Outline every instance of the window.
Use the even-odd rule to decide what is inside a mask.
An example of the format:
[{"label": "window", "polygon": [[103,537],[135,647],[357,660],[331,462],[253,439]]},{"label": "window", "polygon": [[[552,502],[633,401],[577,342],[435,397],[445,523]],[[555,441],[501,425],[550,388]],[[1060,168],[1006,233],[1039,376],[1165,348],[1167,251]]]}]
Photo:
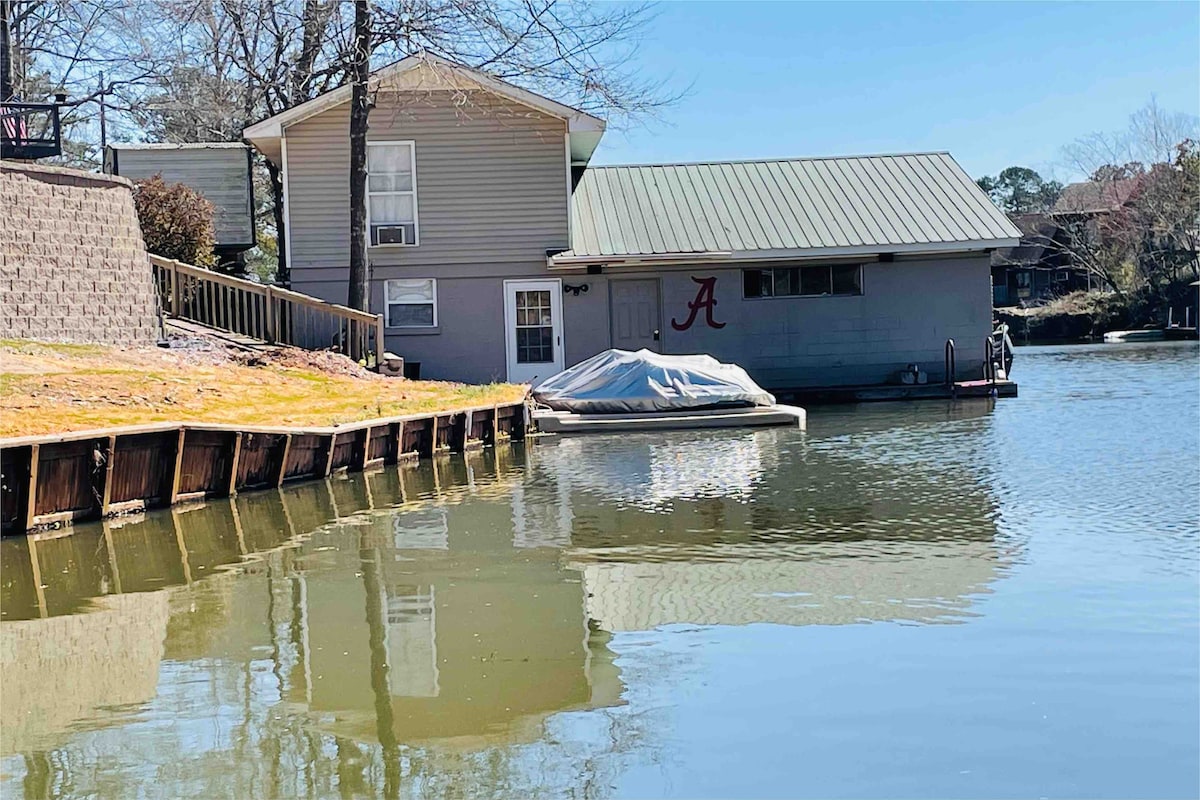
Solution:
[{"label": "window", "polygon": [[550,290],[516,291],[516,326],[517,362],[522,364],[529,363],[549,363],[554,361],[553,330],[553,315]]},{"label": "window", "polygon": [[414,147],[412,142],[370,142],[367,149],[368,153],[367,209],[369,242],[372,246],[385,245],[418,245],[416,188]]},{"label": "window", "polygon": [[386,326],[393,328],[407,328],[436,327],[437,323],[436,296],[436,279],[400,279],[385,281],[386,311]]},{"label": "window", "polygon": [[757,298],[803,296],[850,296],[862,294],[862,267],[856,264],[794,267],[776,267],[760,269],[743,270],[744,298]]}]

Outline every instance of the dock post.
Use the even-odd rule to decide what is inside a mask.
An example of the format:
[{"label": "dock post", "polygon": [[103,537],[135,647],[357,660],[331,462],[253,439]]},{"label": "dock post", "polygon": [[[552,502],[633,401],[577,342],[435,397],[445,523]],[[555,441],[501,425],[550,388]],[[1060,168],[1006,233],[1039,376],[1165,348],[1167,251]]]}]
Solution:
[{"label": "dock post", "polygon": [[355,468],[359,471],[364,471],[370,462],[370,450],[372,438],[373,428],[369,426],[361,430],[361,453],[354,453],[359,458]]},{"label": "dock post", "polygon": [[335,432],[329,435],[328,448],[326,456],[325,466],[322,475],[324,477],[330,476],[336,449],[337,439],[338,434]]},{"label": "dock post", "polygon": [[186,430],[184,427],[180,427],[178,432],[171,486],[168,505],[171,506],[177,504],[181,491],[183,458],[184,454]]},{"label": "dock post", "polygon": [[281,456],[279,468],[275,485],[277,489],[283,485],[287,472],[288,457],[290,453],[292,438],[292,434],[286,434]]},{"label": "dock post", "polygon": [[24,530],[31,530],[34,526],[34,520],[36,516],[36,506],[39,466],[40,448],[39,443],[31,445],[24,525]]},{"label": "dock post", "polygon": [[111,505],[111,501],[116,445],[116,435],[109,435],[107,443],[106,462],[103,486],[101,494],[100,514],[102,518],[108,516]]},{"label": "dock post", "polygon": [[228,486],[228,495],[232,497],[236,495],[237,491],[237,483],[239,468],[240,457],[242,446],[243,432],[235,432],[232,453]]}]

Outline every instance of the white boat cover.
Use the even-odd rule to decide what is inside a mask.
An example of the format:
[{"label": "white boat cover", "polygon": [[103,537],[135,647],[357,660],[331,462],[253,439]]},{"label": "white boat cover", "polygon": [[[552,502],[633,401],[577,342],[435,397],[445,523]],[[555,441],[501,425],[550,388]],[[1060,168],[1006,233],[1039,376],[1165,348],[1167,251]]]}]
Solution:
[{"label": "white boat cover", "polygon": [[631,413],[693,409],[722,406],[774,406],[775,398],[756,384],[740,366],[722,363],[707,355],[662,355],[645,349],[635,352],[611,349],[583,361],[543,382],[532,391],[536,401],[555,410],[586,414],[603,413]]}]

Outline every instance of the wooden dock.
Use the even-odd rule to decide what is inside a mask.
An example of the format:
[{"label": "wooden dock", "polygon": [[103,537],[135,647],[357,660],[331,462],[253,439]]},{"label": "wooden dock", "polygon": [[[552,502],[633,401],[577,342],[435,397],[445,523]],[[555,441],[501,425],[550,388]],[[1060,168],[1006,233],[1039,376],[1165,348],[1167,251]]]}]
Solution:
[{"label": "wooden dock", "polygon": [[336,472],[466,450],[524,438],[527,418],[524,403],[371,420],[324,428],[294,428],[184,423],[163,423],[44,436],[0,439],[0,528],[5,536],[77,521],[89,520],[258,489],[275,488],[288,482],[327,477]]}]

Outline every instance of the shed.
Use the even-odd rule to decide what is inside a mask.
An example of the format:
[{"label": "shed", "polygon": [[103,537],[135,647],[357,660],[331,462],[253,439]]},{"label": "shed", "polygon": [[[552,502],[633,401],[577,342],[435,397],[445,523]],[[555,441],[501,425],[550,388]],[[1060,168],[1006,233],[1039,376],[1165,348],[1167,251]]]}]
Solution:
[{"label": "shed", "polygon": [[118,144],[105,147],[104,172],[119,175],[134,181],[150,178],[159,173],[167,182],[184,184],[198,191],[216,206],[216,249],[222,258],[232,257],[256,245],[251,149],[242,143],[190,143],[186,144]]}]

